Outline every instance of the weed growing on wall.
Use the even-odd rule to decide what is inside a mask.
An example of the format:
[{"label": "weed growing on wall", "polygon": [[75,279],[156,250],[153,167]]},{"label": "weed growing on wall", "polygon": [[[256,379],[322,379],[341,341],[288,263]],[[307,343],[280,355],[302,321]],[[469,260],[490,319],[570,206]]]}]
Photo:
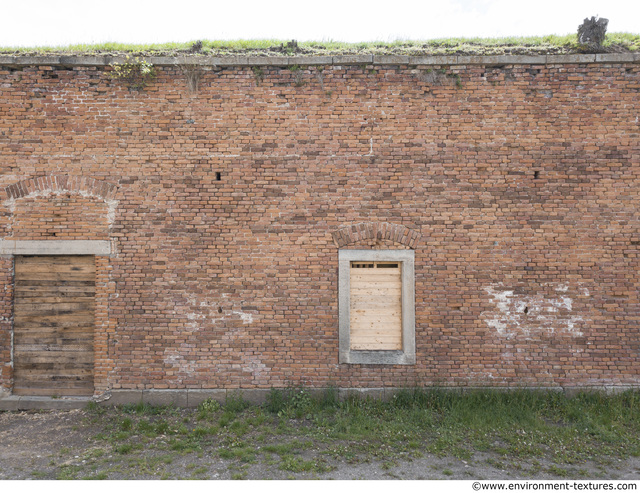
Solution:
[{"label": "weed growing on wall", "polygon": [[304,81],[302,79],[302,70],[300,66],[296,65],[292,66],[290,66],[289,69],[292,73],[294,76],[294,83],[296,87],[300,87],[304,85]]},{"label": "weed growing on wall", "polygon": [[318,66],[320,67],[316,67],[316,78],[318,81],[322,90],[324,90],[324,76],[323,71],[324,73],[324,67],[322,66]]},{"label": "weed growing on wall", "polygon": [[256,82],[257,86],[258,85],[263,81],[265,75],[263,70],[262,68],[253,66],[255,67],[252,67],[252,71],[254,75]]},{"label": "weed growing on wall", "polygon": [[152,64],[137,57],[133,58],[127,55],[123,64],[115,63],[109,64],[113,69],[110,76],[114,80],[122,81],[130,90],[142,90],[157,76],[156,71]]},{"label": "weed growing on wall", "polygon": [[433,70],[433,69],[417,71],[416,78],[422,82],[435,86],[454,85],[458,88],[462,88],[462,82],[460,76],[455,73],[448,73],[446,69]]}]

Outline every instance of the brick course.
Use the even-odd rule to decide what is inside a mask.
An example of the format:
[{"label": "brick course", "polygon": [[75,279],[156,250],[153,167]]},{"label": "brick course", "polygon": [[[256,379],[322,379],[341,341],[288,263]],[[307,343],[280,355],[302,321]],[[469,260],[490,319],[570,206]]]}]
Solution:
[{"label": "brick course", "polygon": [[[97,258],[95,389],[210,389],[265,388],[291,385],[381,388],[420,385],[475,386],[633,386],[639,384],[638,211],[640,204],[640,133],[638,110],[640,67],[636,62],[519,64],[402,65],[404,58],[373,63],[345,58],[323,66],[278,67],[261,64],[261,77],[249,66],[202,67],[197,92],[190,91],[181,67],[157,67],[158,77],[142,91],[131,91],[120,81],[109,79],[105,66],[0,66],[0,238],[18,240],[71,239],[112,240],[113,255]],[[338,248],[415,248],[416,294],[416,365],[405,366],[338,364]],[[0,386],[11,389],[12,259],[1,258],[0,273],[4,288],[0,297]]]}]

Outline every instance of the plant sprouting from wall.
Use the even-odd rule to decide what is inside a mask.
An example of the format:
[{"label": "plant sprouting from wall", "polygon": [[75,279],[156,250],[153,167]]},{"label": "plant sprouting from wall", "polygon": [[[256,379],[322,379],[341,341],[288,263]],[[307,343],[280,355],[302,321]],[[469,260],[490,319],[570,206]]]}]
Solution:
[{"label": "plant sprouting from wall", "polygon": [[458,88],[462,88],[462,82],[460,76],[455,73],[448,73],[446,69],[441,69],[437,70],[431,69],[421,70],[416,72],[416,78],[421,81],[432,86],[437,86],[454,85]]},{"label": "plant sprouting from wall", "polygon": [[184,75],[186,79],[188,92],[191,94],[194,94],[198,92],[199,84],[201,78],[203,74],[201,67],[194,65],[181,65],[180,68]]},{"label": "plant sprouting from wall", "polygon": [[259,67],[255,66],[253,68],[252,66],[252,71],[257,85],[261,85],[260,84],[264,79],[265,73],[264,75],[264,70]]},{"label": "plant sprouting from wall", "polygon": [[111,63],[112,70],[110,75],[111,79],[121,81],[131,90],[143,90],[157,75],[154,66],[150,63],[137,57],[133,58],[127,55],[124,63]]},{"label": "plant sprouting from wall", "polygon": [[322,90],[324,90],[324,68],[323,66],[320,66],[316,67],[316,78],[318,81]]},{"label": "plant sprouting from wall", "polygon": [[294,83],[296,87],[300,87],[304,85],[304,81],[302,79],[302,71],[300,66],[296,65],[288,67],[290,68],[288,69],[293,73],[294,77]]}]

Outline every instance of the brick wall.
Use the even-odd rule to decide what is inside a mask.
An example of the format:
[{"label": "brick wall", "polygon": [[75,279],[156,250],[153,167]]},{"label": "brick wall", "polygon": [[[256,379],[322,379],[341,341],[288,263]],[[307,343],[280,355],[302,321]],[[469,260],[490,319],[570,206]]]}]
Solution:
[{"label": "brick wall", "polygon": [[[426,66],[414,65],[301,65],[301,70],[264,66],[260,77],[250,66],[204,67],[197,92],[189,91],[182,69],[158,66],[158,77],[142,91],[131,91],[120,81],[109,79],[104,66],[0,68],[0,238],[20,239],[112,239],[114,254],[98,260],[96,351],[96,389],[189,388],[264,388],[290,385],[364,387],[419,385],[564,386],[639,384],[638,213],[640,202],[640,134],[638,106],[640,67],[637,63],[546,64]],[[416,328],[416,365],[402,366],[338,364],[338,248],[415,248]],[[11,387],[10,358],[12,260],[1,260],[0,385]]]}]

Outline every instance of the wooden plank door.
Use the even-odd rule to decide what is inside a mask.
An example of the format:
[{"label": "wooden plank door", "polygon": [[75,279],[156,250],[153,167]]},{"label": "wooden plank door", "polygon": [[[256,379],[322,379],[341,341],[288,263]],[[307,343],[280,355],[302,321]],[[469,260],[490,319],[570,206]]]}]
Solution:
[{"label": "wooden plank door", "polygon": [[94,355],[93,348],[95,289],[95,256],[15,256],[14,332],[14,395],[52,395],[65,396],[93,394],[93,377]]}]

